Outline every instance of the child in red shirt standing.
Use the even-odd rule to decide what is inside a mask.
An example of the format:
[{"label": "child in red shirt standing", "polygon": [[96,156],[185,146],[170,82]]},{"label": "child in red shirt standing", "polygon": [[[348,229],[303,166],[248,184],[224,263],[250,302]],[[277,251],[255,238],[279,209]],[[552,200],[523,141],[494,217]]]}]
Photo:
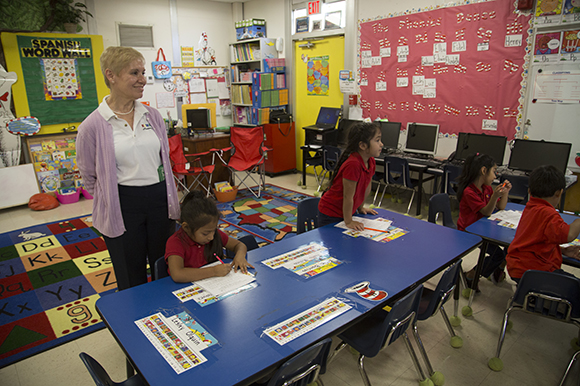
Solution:
[{"label": "child in red shirt standing", "polygon": [[[181,205],[181,228],[167,240],[165,258],[168,265],[169,272],[174,281],[179,283],[190,282],[216,276],[225,276],[232,270],[240,269],[243,273],[247,273],[247,268],[252,266],[246,260],[247,247],[241,242],[229,236],[217,228],[220,214],[214,201],[200,191],[194,190],[185,197]],[[202,267],[224,257],[223,247],[235,253],[232,264],[221,264],[208,267]]]},{"label": "child in red shirt standing", "polygon": [[347,227],[359,231],[364,231],[364,224],[353,220],[353,216],[357,210],[361,214],[378,214],[374,209],[364,207],[364,202],[370,191],[372,178],[375,172],[376,166],[375,157],[379,157],[383,147],[381,140],[381,130],[377,124],[362,122],[352,126],[349,131],[347,145],[340,157],[330,180],[330,187],[322,196],[318,206],[319,210],[318,226],[322,226],[344,220]]},{"label": "child in red shirt standing", "polygon": [[561,249],[560,244],[571,242],[580,235],[580,219],[576,219],[572,224],[567,224],[562,218],[555,208],[558,204],[566,184],[564,174],[552,165],[537,167],[531,174],[529,180],[529,190],[531,197],[523,212],[513,241],[508,249],[508,254],[506,258],[508,271],[511,278],[518,283],[525,271],[530,270],[536,270],[561,273],[571,275],[561,269],[562,259],[562,252],[566,256],[580,260],[580,246],[569,246]]},{"label": "child in red shirt standing", "polygon": [[[497,166],[494,160],[489,155],[477,153],[472,155],[467,158],[461,174],[458,180],[458,189],[457,196],[460,203],[459,217],[457,225],[458,229],[463,231],[470,225],[485,216],[490,216],[496,208],[501,210],[505,209],[511,184],[508,180],[494,189],[491,186],[496,176]],[[492,278],[496,283],[501,281],[505,276],[504,270],[505,254],[501,247],[489,243],[486,252],[489,256],[485,257],[481,276],[488,277],[493,274]],[[475,274],[475,268],[466,274],[467,278],[472,280]]]}]

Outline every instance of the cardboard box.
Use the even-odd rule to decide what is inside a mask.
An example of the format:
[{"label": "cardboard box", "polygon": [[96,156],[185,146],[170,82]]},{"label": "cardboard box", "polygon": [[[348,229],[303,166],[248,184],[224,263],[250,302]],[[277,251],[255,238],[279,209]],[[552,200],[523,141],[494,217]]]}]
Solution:
[{"label": "cardboard box", "polygon": [[262,19],[251,19],[235,22],[236,33],[236,37],[238,41],[243,40],[259,38],[266,38],[266,21]]}]

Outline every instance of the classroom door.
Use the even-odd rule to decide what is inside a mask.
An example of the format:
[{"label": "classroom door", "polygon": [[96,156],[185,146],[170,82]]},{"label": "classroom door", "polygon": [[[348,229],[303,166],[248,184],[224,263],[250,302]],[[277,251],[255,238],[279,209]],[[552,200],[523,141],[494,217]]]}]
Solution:
[{"label": "classroom door", "polygon": [[[295,58],[295,94],[296,98],[295,113],[297,168],[302,171],[302,153],[300,146],[304,145],[304,131],[302,127],[315,124],[320,107],[340,107],[343,103],[343,95],[340,91],[339,84],[339,71],[344,69],[344,36],[334,36],[311,42],[315,45],[310,48],[298,46],[305,45],[305,41],[296,41],[294,46]],[[306,172],[313,173],[311,166]]]}]

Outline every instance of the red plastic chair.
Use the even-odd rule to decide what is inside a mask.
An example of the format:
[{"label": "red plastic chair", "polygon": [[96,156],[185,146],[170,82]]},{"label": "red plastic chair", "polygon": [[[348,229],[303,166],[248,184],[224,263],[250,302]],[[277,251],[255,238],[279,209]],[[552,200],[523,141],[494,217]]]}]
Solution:
[{"label": "red plastic chair", "polygon": [[[211,185],[212,175],[215,168],[215,154],[212,154],[210,165],[203,165],[201,157],[210,155],[211,151],[192,154],[184,154],[183,150],[182,139],[180,135],[175,135],[169,138],[170,156],[174,177],[178,184],[178,188],[181,188],[184,192],[184,196],[198,186],[207,192],[207,196],[212,195],[211,190]],[[193,182],[187,187],[185,183],[185,176],[192,176]],[[207,186],[202,183],[206,182]]]},{"label": "red plastic chair", "polygon": [[[264,162],[267,151],[273,150],[264,146],[264,134],[262,125],[254,127],[231,127],[230,132],[230,138],[231,146],[223,149],[213,149],[220,159],[230,172],[232,185],[235,185],[235,176],[236,172],[243,172],[245,173],[238,186],[243,185],[256,196],[255,197],[259,198],[265,182],[265,167]],[[228,162],[224,158],[224,152],[230,151],[231,155]],[[246,182],[249,178],[256,185],[252,187],[249,186],[250,181]],[[258,173],[257,178],[251,173]]]}]

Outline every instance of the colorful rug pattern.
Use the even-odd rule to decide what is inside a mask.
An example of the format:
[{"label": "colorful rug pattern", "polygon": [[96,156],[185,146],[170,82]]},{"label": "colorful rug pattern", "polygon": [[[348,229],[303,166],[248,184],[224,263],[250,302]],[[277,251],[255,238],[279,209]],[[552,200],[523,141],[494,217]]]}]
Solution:
[{"label": "colorful rug pattern", "polygon": [[247,190],[239,191],[235,201],[217,204],[223,216],[220,222],[220,228],[232,237],[239,238],[251,233],[260,246],[280,240],[286,237],[291,237],[296,234],[296,215],[298,202],[311,196],[305,194],[282,188],[270,184],[266,184],[260,198],[256,198],[252,193]]},{"label": "colorful rug pattern", "polygon": [[[116,279],[105,243],[100,234],[92,225],[91,215],[25,228],[0,235],[0,368],[88,333],[104,327],[95,305],[100,296],[116,290]],[[259,200],[246,190],[240,191],[235,201],[218,204],[223,216],[219,227],[236,239],[251,233],[261,246],[294,235],[296,230],[296,203],[309,196],[272,185],[267,185]]]},{"label": "colorful rug pattern", "polygon": [[116,289],[116,280],[105,243],[98,231],[92,227],[91,216],[77,218],[25,228],[0,235],[0,368],[26,357],[104,327],[95,307],[96,300],[103,294]]}]

